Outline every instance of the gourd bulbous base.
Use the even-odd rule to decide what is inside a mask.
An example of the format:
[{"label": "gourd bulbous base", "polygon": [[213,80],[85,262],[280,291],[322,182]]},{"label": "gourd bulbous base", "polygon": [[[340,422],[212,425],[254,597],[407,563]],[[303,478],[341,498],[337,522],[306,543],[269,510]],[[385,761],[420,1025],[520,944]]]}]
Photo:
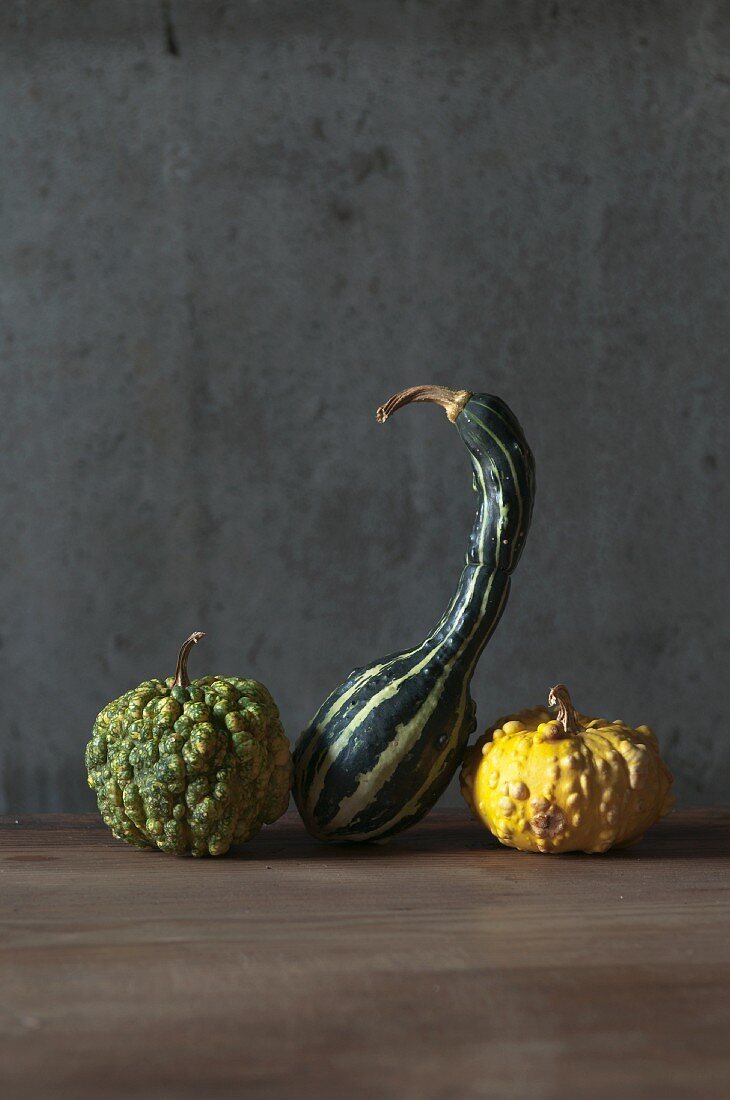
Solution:
[{"label": "gourd bulbous base", "polygon": [[[469,565],[463,571],[455,599],[436,628],[421,645],[354,671],[328,698],[301,737],[295,751],[295,799],[306,826],[319,839],[369,841],[393,835],[417,821],[436,803],[460,765],[467,742],[476,728],[475,707],[468,689],[476,663],[499,619],[506,600],[509,583],[508,574],[492,574],[483,567]],[[477,616],[470,612],[472,604],[477,604],[482,612]]]}]

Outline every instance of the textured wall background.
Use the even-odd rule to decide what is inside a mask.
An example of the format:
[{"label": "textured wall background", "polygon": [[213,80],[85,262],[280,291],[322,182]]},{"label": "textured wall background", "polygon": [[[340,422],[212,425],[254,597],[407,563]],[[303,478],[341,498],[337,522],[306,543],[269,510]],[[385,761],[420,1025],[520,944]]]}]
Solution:
[{"label": "textured wall background", "polygon": [[419,639],[440,614],[459,573],[473,506],[467,455],[441,411],[418,406],[379,428],[375,407],[402,386],[431,381],[500,393],[518,412],[537,457],[539,489],[535,519],[507,612],[474,680],[481,721],[542,699],[550,683],[564,678],[585,710],[656,725],[685,802],[727,798],[730,748],[726,718],[728,555],[727,455],[729,20],[721,2],[334,1],[35,2],[0,6],[2,232],[0,238],[3,401],[0,806],[13,811],[91,809],[81,756],[95,712],[109,699],[148,676],[171,674],[179,642],[195,627],[209,632],[192,658],[192,672],[245,673],[261,678],[272,688],[292,738],[351,666]]}]

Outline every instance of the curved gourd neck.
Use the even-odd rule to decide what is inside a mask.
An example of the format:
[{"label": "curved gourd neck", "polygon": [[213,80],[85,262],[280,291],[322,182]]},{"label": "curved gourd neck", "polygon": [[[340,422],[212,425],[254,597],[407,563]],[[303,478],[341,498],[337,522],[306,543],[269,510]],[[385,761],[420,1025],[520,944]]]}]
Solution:
[{"label": "curved gourd neck", "polygon": [[440,404],[459,432],[470,453],[474,488],[478,495],[478,505],[467,548],[466,561],[453,600],[421,648],[436,648],[446,661],[467,662],[472,668],[498,622],[508,594],[510,574],[518,561],[530,522],[534,492],[534,461],[519,424],[508,406],[500,398],[437,386],[419,386],[398,393],[378,410],[377,417],[382,424],[398,409],[411,402],[426,401]]},{"label": "curved gourd neck", "polygon": [[442,617],[423,643],[422,648],[429,649],[438,647],[444,661],[455,658],[459,665],[466,664],[473,667],[496,626],[506,601],[510,582],[509,574],[503,571],[490,569],[487,565],[467,564],[462,571],[453,597]]},{"label": "curved gourd neck", "polygon": [[473,484],[478,496],[478,506],[467,549],[467,562],[511,573],[519,560],[530,524],[534,497],[534,460],[521,428],[508,406],[500,398],[474,393],[454,423],[469,451],[473,470]]}]

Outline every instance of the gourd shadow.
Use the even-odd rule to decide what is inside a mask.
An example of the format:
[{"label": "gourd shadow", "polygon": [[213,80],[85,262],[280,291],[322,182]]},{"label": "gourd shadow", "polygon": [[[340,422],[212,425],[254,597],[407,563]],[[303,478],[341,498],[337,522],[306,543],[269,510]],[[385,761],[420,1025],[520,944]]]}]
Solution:
[{"label": "gourd shadow", "polygon": [[[384,842],[348,843],[323,842],[312,837],[298,818],[289,813],[282,823],[264,830],[253,842],[231,848],[225,859],[268,863],[278,861],[302,860],[320,862],[377,863],[416,859],[420,856],[455,858],[483,855],[485,859],[516,860],[539,860],[550,866],[556,858],[536,853],[524,853],[505,847],[487,833],[480,824],[468,818],[436,813],[415,827]],[[730,811],[724,810],[708,818],[707,811],[687,811],[665,819],[654,826],[639,840],[599,855],[580,852],[562,853],[557,861],[626,862],[657,860],[672,861],[708,858],[730,860]]]},{"label": "gourd shadow", "polygon": [[448,825],[436,818],[384,841],[358,843],[321,841],[311,836],[306,830],[302,822],[289,815],[284,824],[265,829],[252,843],[232,847],[224,858],[255,862],[269,862],[279,860],[370,862],[409,860],[422,856],[458,856],[478,852],[507,852],[495,839],[485,834],[481,826],[466,819],[455,824],[453,816],[449,817]]},{"label": "gourd shadow", "polygon": [[606,853],[604,858],[676,861],[711,857],[730,860],[730,815],[726,813],[719,815],[716,821],[709,821],[706,813],[702,816],[686,817],[676,822],[670,819],[655,826],[645,834],[643,838],[624,848],[617,848]]},{"label": "gourd shadow", "polygon": [[411,844],[395,839],[388,844],[366,843],[361,844],[347,843],[325,843],[309,837],[309,843],[291,844],[280,840],[275,844],[244,845],[231,848],[225,856],[226,860],[238,860],[248,862],[264,862],[297,860],[319,862],[345,861],[352,863],[392,862],[402,860],[411,860],[425,856],[451,856],[457,858],[467,854],[506,851],[497,844],[479,842],[469,843],[440,842]]}]

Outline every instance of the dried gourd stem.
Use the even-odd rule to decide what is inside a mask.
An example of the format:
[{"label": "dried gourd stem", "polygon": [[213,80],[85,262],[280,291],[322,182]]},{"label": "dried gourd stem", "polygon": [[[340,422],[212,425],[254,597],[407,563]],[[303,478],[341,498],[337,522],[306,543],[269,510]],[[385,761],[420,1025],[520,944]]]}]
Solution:
[{"label": "dried gourd stem", "polygon": [[412,402],[431,402],[439,404],[445,409],[448,419],[453,423],[473,395],[468,391],[462,390],[455,390],[442,386],[424,385],[409,388],[397,393],[378,409],[376,415],[378,422],[383,423],[398,409]]},{"label": "dried gourd stem", "polygon": [[173,687],[187,687],[190,683],[187,670],[187,661],[189,652],[196,643],[205,636],[203,632],[193,632],[185,641],[182,645],[178,655],[176,670]]},{"label": "dried gourd stem", "polygon": [[560,725],[566,735],[575,735],[583,731],[583,727],[579,722],[567,686],[559,684],[550,689],[548,700],[549,704],[557,708],[558,712],[557,716],[554,720],[556,724]]}]

